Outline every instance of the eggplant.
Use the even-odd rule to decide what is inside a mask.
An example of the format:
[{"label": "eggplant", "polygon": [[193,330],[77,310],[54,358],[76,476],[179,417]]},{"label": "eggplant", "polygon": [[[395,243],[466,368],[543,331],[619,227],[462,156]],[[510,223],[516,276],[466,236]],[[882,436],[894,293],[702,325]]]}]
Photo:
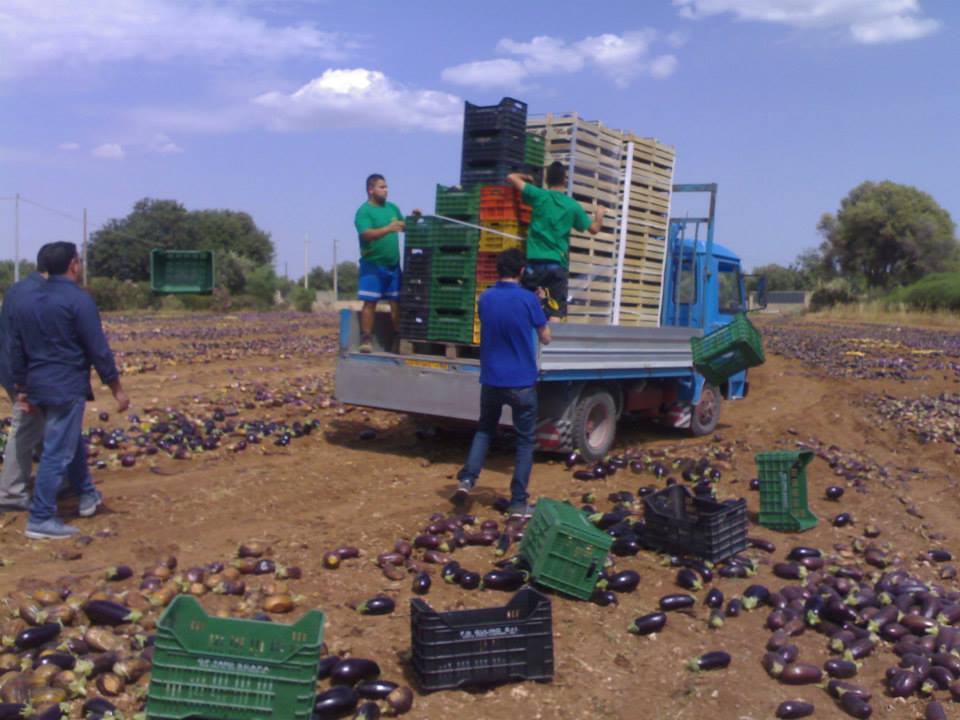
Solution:
[{"label": "eggplant", "polygon": [[20,720],[24,717],[23,712],[26,709],[27,705],[23,703],[12,703],[0,702],[0,720]]},{"label": "eggplant", "polygon": [[567,455],[564,459],[564,464],[567,469],[570,469],[576,465],[584,462],[582,455],[577,451],[573,451]]},{"label": "eggplant", "polygon": [[735,617],[739,616],[742,606],[742,601],[738,598],[731,598],[728,603],[724,614],[728,617]]},{"label": "eggplant", "polygon": [[365,702],[356,709],[353,720],[379,720],[381,713],[379,705],[374,702]]},{"label": "eggplant", "polygon": [[141,613],[114,602],[106,600],[95,600],[86,603],[82,609],[93,625],[105,625],[114,626],[136,622],[142,617]]},{"label": "eggplant", "polygon": [[787,560],[792,561],[798,561],[807,557],[821,557],[823,553],[819,550],[820,549],[802,546],[796,546],[787,554]]},{"label": "eggplant", "polygon": [[935,700],[929,700],[925,709],[924,720],[947,720],[947,715],[942,705]]},{"label": "eggplant", "polygon": [[783,720],[794,720],[800,718],[804,718],[813,715],[815,708],[813,704],[797,700],[784,701],[779,705],[775,712],[776,717]]},{"label": "eggplant", "polygon": [[611,546],[611,553],[619,557],[636,556],[642,548],[638,539],[634,534],[618,537]]},{"label": "eggplant", "polygon": [[761,663],[764,669],[769,676],[776,679],[782,674],[785,664],[782,657],[779,652],[769,651],[762,656]]},{"label": "eggplant", "polygon": [[671,594],[661,597],[659,601],[659,606],[662,611],[667,612],[683,610],[691,608],[695,605],[695,598],[688,594],[677,593],[679,594]]},{"label": "eggplant", "polygon": [[628,632],[639,635],[648,635],[658,633],[663,629],[667,622],[667,615],[662,612],[655,612],[636,618],[628,628]]},{"label": "eggplant", "polygon": [[827,499],[836,501],[842,497],[844,493],[844,488],[839,486],[828,486],[825,491]]},{"label": "eggplant", "polygon": [[715,608],[710,611],[707,624],[710,629],[720,629],[725,624],[725,616],[721,609]]},{"label": "eggplant", "polygon": [[406,686],[401,686],[394,690],[387,696],[386,700],[392,715],[401,715],[409,711],[412,707],[414,698],[412,690]]},{"label": "eggplant", "polygon": [[912,695],[919,689],[921,682],[921,676],[913,670],[908,670],[898,669],[887,679],[887,687],[888,691],[892,697],[908,697]]},{"label": "eggplant", "polygon": [[838,679],[832,679],[827,682],[826,687],[828,694],[837,699],[841,698],[844,694],[854,694],[860,696],[866,701],[871,700],[872,695],[867,689],[859,685]]},{"label": "eggplant", "polygon": [[358,605],[356,609],[360,614],[375,615],[385,615],[393,612],[395,608],[395,602],[392,598],[382,595],[378,595]]},{"label": "eggplant", "polygon": [[762,585],[755,584],[747,587],[742,596],[742,600],[744,609],[749,610],[753,609],[761,604],[768,605],[770,601],[771,594],[768,588]]},{"label": "eggplant", "polygon": [[688,590],[697,591],[702,588],[702,583],[698,575],[692,570],[688,568],[683,568],[678,571],[675,582],[681,587]]},{"label": "eggplant", "polygon": [[499,569],[490,571],[483,576],[481,586],[485,589],[489,589],[508,592],[514,592],[524,585],[528,580],[529,576],[527,572],[520,570],[506,568],[508,569]]},{"label": "eggplant", "polygon": [[844,512],[837,515],[832,519],[832,523],[834,527],[843,527],[848,525],[853,524],[853,518],[851,514],[847,512]]},{"label": "eggplant", "polygon": [[811,663],[793,662],[785,666],[779,677],[780,682],[791,685],[816,684],[820,682],[822,678],[822,672],[819,667]]},{"label": "eggplant", "polygon": [[748,536],[747,539],[748,546],[761,550],[768,553],[771,553],[775,552],[776,548],[775,544],[768,540],[760,538]]},{"label": "eggplant", "polygon": [[44,653],[37,657],[34,663],[34,669],[45,664],[52,664],[63,670],[72,670],[76,665],[76,657],[68,652],[59,650],[50,652],[45,651]]},{"label": "eggplant", "polygon": [[337,663],[331,671],[331,681],[336,684],[355,684],[361,681],[376,679],[380,674],[380,667],[375,661],[363,658],[346,658]]},{"label": "eggplant", "polygon": [[823,668],[826,673],[832,678],[839,679],[848,679],[856,676],[859,668],[855,662],[837,658],[833,658],[826,661]]},{"label": "eggplant", "polygon": [[807,571],[805,567],[793,562],[781,562],[774,564],[772,569],[774,574],[781,579],[792,580],[804,580],[807,575]]},{"label": "eggplant", "polygon": [[927,559],[933,562],[948,562],[953,560],[953,556],[949,551],[942,549],[931,549],[926,554]]},{"label": "eggplant", "polygon": [[421,571],[414,576],[412,587],[413,592],[418,595],[423,595],[429,592],[432,582],[430,575],[424,571]]},{"label": "eggplant", "polygon": [[872,708],[868,701],[864,700],[861,696],[853,693],[846,693],[840,697],[839,704],[842,710],[848,715],[859,720],[866,720],[872,715]]},{"label": "eggplant", "polygon": [[358,702],[357,695],[353,688],[348,685],[339,685],[317,695],[314,704],[314,718],[321,720],[341,717],[354,711]]},{"label": "eggplant", "polygon": [[576,470],[573,474],[573,478],[577,480],[586,481],[592,481],[597,479],[594,475],[592,471],[588,470]]},{"label": "eggplant", "polygon": [[590,601],[602,607],[606,607],[612,605],[617,605],[619,601],[615,592],[608,590],[597,588],[595,588],[590,597]]},{"label": "eggplant", "polygon": [[705,671],[721,669],[728,667],[731,661],[731,655],[724,651],[711,651],[692,659],[688,663],[688,669],[695,671]]},{"label": "eggplant", "polygon": [[455,560],[450,560],[444,564],[441,570],[441,576],[445,582],[452,584],[456,584],[462,571],[460,563]]},{"label": "eggplant", "polygon": [[718,588],[711,588],[706,595],[704,599],[704,604],[708,607],[716,609],[722,607],[724,600],[724,593]]},{"label": "eggplant", "polygon": [[26,650],[38,647],[52,641],[60,634],[62,627],[59,623],[47,623],[37,626],[24,629],[17,634],[14,641],[15,646],[21,650]]},{"label": "eggplant", "polygon": [[480,574],[472,571],[462,570],[459,575],[457,582],[460,586],[462,588],[466,590],[472,590],[481,586],[481,578]]},{"label": "eggplant", "polygon": [[133,571],[131,567],[127,565],[119,565],[108,568],[105,574],[105,579],[109,581],[120,581],[128,579],[133,576]]},{"label": "eggplant", "polygon": [[939,690],[947,690],[951,684],[956,678],[947,668],[940,666],[933,666],[928,670],[925,683],[930,682]]},{"label": "eggplant", "polygon": [[623,570],[610,577],[606,581],[606,588],[615,592],[622,593],[633,592],[637,587],[640,580],[640,574],[633,570]]},{"label": "eggplant", "polygon": [[342,661],[342,657],[335,655],[328,655],[320,659],[318,666],[317,680],[329,678],[335,666]]},{"label": "eggplant", "polygon": [[117,709],[114,704],[102,697],[94,697],[85,701],[82,707],[81,713],[84,718],[101,717],[107,714],[116,713]]},{"label": "eggplant", "polygon": [[499,557],[504,555],[509,548],[511,543],[511,537],[509,533],[503,531],[499,537],[496,544],[495,555]]}]

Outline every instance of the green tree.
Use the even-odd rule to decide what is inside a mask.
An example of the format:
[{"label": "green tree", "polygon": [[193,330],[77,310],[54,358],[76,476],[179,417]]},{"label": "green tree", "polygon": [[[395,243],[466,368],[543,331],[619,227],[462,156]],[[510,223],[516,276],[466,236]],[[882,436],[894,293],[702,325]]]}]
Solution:
[{"label": "green tree", "polygon": [[956,260],[958,247],[954,224],[948,212],[939,206],[931,196],[913,187],[887,181],[876,183],[867,181],[857,186],[843,199],[836,215],[824,214],[817,227],[825,239],[822,249],[825,263],[834,273],[846,276],[862,276],[869,287],[889,287],[895,284],[913,282],[926,274],[950,269]]},{"label": "green tree", "polygon": [[[5,294],[9,287],[14,284],[14,260],[4,260],[0,262],[0,293]],[[36,269],[35,264],[28,260],[21,259],[19,264],[20,276],[21,280],[25,278]]]},{"label": "green tree", "polygon": [[803,279],[801,275],[793,266],[787,267],[774,263],[755,267],[751,272],[752,275],[761,275],[766,277],[768,291],[775,291],[798,290],[803,289],[802,285]]},{"label": "green tree", "polygon": [[351,297],[356,295],[358,288],[358,283],[359,267],[357,263],[352,261],[345,261],[337,264],[338,278],[338,295],[342,297],[344,296]]},{"label": "green tree", "polygon": [[312,289],[306,289],[301,285],[297,285],[291,289],[289,297],[290,303],[296,311],[305,312],[311,312],[313,304],[316,299],[316,290]]},{"label": "green tree", "polygon": [[316,290],[331,290],[333,285],[332,276],[332,272],[320,266],[313,267],[308,275],[309,287]]},{"label": "green tree", "polygon": [[271,265],[261,265],[253,270],[246,279],[245,292],[256,300],[258,306],[262,308],[268,308],[273,306],[278,283],[278,279]]},{"label": "green tree", "polygon": [[[109,220],[103,227],[92,234],[88,251],[89,268],[91,275],[104,276],[136,281],[149,279],[149,258],[151,249],[215,250],[217,266],[229,277],[222,286],[244,289],[236,274],[241,271],[245,275],[256,266],[271,265],[274,255],[274,248],[269,234],[259,229],[249,214],[226,210],[188,211],[177,201],[146,198],[137,202],[126,218]],[[227,254],[249,261],[252,265],[238,269]]]}]

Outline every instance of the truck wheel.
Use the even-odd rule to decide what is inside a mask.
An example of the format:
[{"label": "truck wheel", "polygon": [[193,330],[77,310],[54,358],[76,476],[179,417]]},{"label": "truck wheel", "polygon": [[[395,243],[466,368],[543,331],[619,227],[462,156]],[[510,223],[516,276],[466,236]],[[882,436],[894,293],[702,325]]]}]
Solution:
[{"label": "truck wheel", "polygon": [[611,394],[604,389],[596,389],[585,392],[578,401],[572,425],[573,445],[587,461],[601,460],[614,444],[617,421],[616,404]]},{"label": "truck wheel", "polygon": [[701,392],[701,400],[692,410],[691,416],[690,431],[693,436],[701,436],[713,433],[719,421],[721,406],[721,394],[716,386],[705,383]]}]

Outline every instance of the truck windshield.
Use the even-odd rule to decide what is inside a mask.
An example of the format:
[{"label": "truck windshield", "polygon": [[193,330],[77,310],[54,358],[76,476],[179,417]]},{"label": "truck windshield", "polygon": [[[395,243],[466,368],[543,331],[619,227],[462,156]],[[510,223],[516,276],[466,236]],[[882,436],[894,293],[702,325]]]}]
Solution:
[{"label": "truck windshield", "polygon": [[735,314],[742,311],[740,293],[740,278],[739,267],[736,263],[719,262],[719,313],[726,315]]}]

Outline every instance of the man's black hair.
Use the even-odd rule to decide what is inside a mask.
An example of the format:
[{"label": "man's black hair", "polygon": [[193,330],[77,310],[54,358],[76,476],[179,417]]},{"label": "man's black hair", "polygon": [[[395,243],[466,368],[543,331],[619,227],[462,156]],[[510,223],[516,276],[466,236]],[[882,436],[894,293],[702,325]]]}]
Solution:
[{"label": "man's black hair", "polygon": [[567,172],[565,166],[560,161],[554,161],[548,166],[546,174],[546,181],[547,187],[555,187],[564,185],[567,177]]},{"label": "man's black hair", "polygon": [[504,251],[499,254],[496,259],[496,267],[498,275],[501,279],[513,279],[519,277],[526,262],[524,254],[518,248],[512,248]]},{"label": "man's black hair", "polygon": [[51,243],[46,246],[45,261],[46,271],[52,276],[65,274],[68,270],[72,261],[78,256],[76,244],[64,241]]},{"label": "man's black hair", "polygon": [[48,273],[47,260],[47,255],[52,243],[47,243],[40,248],[37,255],[36,264],[36,271],[42,273]]},{"label": "man's black hair", "polygon": [[369,192],[376,182],[381,181],[381,180],[385,181],[385,177],[381,174],[375,173],[368,176],[366,180],[366,188],[368,192]]}]

